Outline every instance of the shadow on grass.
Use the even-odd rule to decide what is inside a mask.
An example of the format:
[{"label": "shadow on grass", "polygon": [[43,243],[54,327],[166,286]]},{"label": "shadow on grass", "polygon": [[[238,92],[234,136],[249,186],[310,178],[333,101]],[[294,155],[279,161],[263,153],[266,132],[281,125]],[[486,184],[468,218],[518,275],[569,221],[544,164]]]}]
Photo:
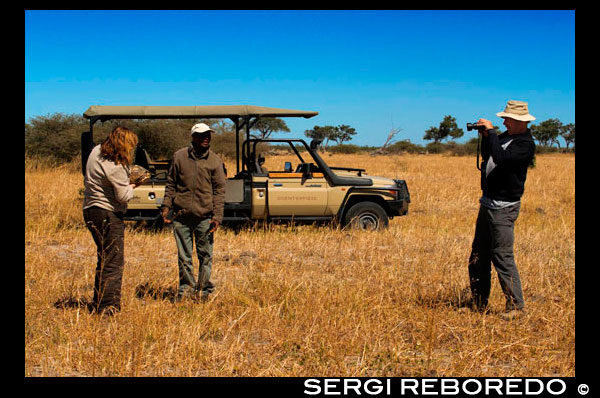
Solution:
[{"label": "shadow on grass", "polygon": [[[135,296],[140,299],[143,299],[147,297],[157,300],[164,300],[174,302],[177,297],[177,290],[173,287],[166,288],[162,287],[156,287],[147,282],[137,286],[135,290]],[[54,302],[53,306],[58,309],[84,309],[93,312],[95,309],[93,301],[90,300],[84,297],[75,297],[71,295],[59,299]]]},{"label": "shadow on grass", "polygon": [[94,310],[94,306],[92,301],[91,301],[86,298],[80,297],[78,298],[71,296],[58,299],[54,304],[54,307],[58,309],[68,309],[66,308],[74,309],[81,308],[90,311],[90,312]]},{"label": "shadow on grass", "polygon": [[472,299],[470,289],[471,288],[467,287],[461,290],[442,291],[429,295],[419,295],[416,300],[417,304],[433,308],[437,308],[443,306],[449,306],[457,309],[464,308],[470,308],[472,305]]},{"label": "shadow on grass", "polygon": [[135,296],[140,299],[144,299],[145,297],[149,297],[156,300],[166,300],[172,302],[176,301],[177,295],[177,289],[173,287],[166,287],[168,288],[157,286],[159,287],[153,286],[150,282],[146,282],[137,286],[135,290]]}]

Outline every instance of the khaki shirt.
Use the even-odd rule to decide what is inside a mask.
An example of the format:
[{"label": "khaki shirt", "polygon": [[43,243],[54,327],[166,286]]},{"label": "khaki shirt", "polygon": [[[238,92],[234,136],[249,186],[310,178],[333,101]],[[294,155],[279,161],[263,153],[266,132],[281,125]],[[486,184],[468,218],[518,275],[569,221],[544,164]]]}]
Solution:
[{"label": "khaki shirt", "polygon": [[191,214],[201,218],[211,218],[221,223],[223,218],[226,186],[226,178],[222,160],[213,152],[209,150],[199,157],[191,144],[186,148],[182,148],[174,153],[172,163],[169,170],[162,207],[172,209],[176,212],[180,211],[184,214]]}]

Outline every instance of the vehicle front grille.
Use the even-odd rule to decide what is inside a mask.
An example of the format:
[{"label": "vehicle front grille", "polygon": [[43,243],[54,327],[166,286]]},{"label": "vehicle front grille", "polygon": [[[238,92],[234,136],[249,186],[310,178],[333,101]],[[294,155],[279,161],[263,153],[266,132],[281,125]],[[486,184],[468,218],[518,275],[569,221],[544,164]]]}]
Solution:
[{"label": "vehicle front grille", "polygon": [[396,180],[395,178],[394,182],[395,181],[397,186],[400,190],[399,192],[398,199],[408,201],[406,202],[410,203],[410,196],[407,185],[405,180]]}]

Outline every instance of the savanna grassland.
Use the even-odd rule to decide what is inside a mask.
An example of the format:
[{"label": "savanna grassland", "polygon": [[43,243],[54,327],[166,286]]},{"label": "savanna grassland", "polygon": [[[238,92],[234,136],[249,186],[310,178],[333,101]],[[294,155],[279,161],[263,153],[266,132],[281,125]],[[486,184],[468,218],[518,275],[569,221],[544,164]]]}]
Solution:
[{"label": "savanna grassland", "polygon": [[[329,165],[366,168],[370,174],[406,179],[412,199],[408,215],[391,220],[389,229],[379,232],[350,231],[330,226],[292,226],[262,225],[239,230],[222,228],[217,232],[214,252],[213,279],[217,290],[206,303],[169,301],[178,284],[177,251],[171,231],[154,232],[128,224],[125,236],[125,266],[122,295],[122,312],[111,318],[89,314],[84,304],[91,301],[96,259],[95,246],[83,223],[80,191],[84,182],[77,163],[53,168],[25,159],[25,376],[415,376],[575,376],[575,157],[571,154],[540,154],[535,169],[530,169],[516,230],[515,254],[521,276],[527,308],[526,316],[507,322],[498,317],[504,308],[504,299],[496,277],[492,275],[491,314],[472,313],[466,306],[468,279],[467,264],[478,209],[479,181],[474,158],[437,155],[372,156],[366,155],[324,155]],[[281,168],[287,156],[277,156],[266,164],[271,169]]]}]

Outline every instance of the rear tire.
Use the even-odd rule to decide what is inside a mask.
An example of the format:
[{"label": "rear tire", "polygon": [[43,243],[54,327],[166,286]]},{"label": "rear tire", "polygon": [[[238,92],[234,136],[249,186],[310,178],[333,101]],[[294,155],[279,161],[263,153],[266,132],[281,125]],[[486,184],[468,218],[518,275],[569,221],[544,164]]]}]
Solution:
[{"label": "rear tire", "polygon": [[357,230],[379,230],[387,228],[389,225],[389,217],[383,208],[375,202],[359,202],[352,206],[346,213],[344,220],[345,225]]}]

